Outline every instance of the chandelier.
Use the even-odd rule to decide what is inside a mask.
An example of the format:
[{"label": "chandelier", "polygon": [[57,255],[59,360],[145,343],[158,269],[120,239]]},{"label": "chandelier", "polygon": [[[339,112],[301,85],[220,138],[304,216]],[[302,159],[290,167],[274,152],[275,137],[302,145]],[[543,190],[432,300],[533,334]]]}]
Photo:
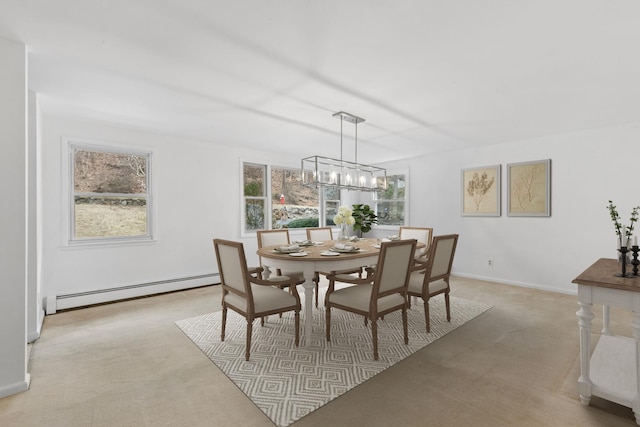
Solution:
[{"label": "chandelier", "polygon": [[[332,187],[338,189],[365,191],[371,192],[386,188],[386,169],[358,163],[357,158],[357,128],[358,124],[366,120],[342,111],[332,115],[340,119],[340,159],[331,158],[317,155],[303,158],[301,162],[301,173],[304,186],[316,188],[323,187]],[[353,162],[343,160],[343,125],[345,121],[355,124],[355,153]]]}]

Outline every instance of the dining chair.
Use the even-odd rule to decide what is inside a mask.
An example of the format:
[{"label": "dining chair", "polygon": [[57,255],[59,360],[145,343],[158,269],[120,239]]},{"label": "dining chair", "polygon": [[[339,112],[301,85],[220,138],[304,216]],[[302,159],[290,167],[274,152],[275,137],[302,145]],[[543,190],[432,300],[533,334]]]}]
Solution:
[{"label": "dining chair", "polygon": [[[247,322],[245,359],[249,361],[253,321],[257,318],[261,318],[263,322],[265,317],[272,314],[281,314],[285,312],[294,311],[295,325],[295,345],[299,346],[299,331],[301,303],[296,285],[303,283],[303,279],[284,276],[276,276],[265,280],[258,274],[254,276],[250,274],[247,266],[243,243],[219,239],[213,240],[222,288],[222,317],[221,342],[225,339],[227,312],[230,309],[245,317]],[[290,288],[289,292],[273,285],[283,285]]]},{"label": "dining chair", "polygon": [[325,242],[333,240],[332,227],[316,227],[314,228],[307,228],[306,231],[307,239],[313,242]]},{"label": "dining chair", "polygon": [[[405,344],[408,344],[407,307],[408,309],[407,290],[416,244],[416,239],[410,240],[400,240],[382,243],[378,262],[375,269],[368,267],[366,277],[362,278],[341,274],[341,271],[333,271],[327,275],[329,282],[329,287],[325,298],[326,320],[326,340],[330,342],[331,318],[331,309],[336,308],[365,316],[371,323],[374,359],[379,360],[377,323],[378,319],[392,312],[401,310]],[[340,289],[335,289],[336,282],[349,283],[357,286],[351,286]]]},{"label": "dining chair", "polygon": [[[307,239],[312,242],[325,242],[333,240],[333,236],[331,227],[317,227],[315,228],[307,228],[306,231]],[[313,281],[315,285],[315,305],[317,309],[319,302],[319,290],[320,272],[315,271],[314,274]]]},{"label": "dining chair", "polygon": [[[333,240],[332,227],[316,227],[314,228],[306,228],[307,239],[313,242],[327,242]],[[315,303],[316,309],[319,305],[319,289],[320,275],[325,275],[328,273],[320,271],[315,271],[313,281],[315,285]],[[357,273],[361,278],[362,268],[355,268],[348,271],[343,272],[343,274],[350,274]]]},{"label": "dining chair", "polygon": [[[257,237],[258,249],[268,246],[278,245],[282,245],[286,246],[290,245],[290,240],[289,231],[286,229],[275,229],[271,230],[257,230]],[[292,277],[303,277],[303,271],[282,271],[278,268],[275,272],[276,275],[282,275]],[[271,271],[268,266],[264,264],[262,258],[260,258],[260,264],[262,267]]]},{"label": "dining chair", "polygon": [[432,239],[433,228],[421,227],[410,227],[401,226],[399,229],[399,239],[416,239],[420,243],[426,245],[422,248],[416,248],[415,258],[420,258],[424,257],[427,253]]},{"label": "dining chair", "polygon": [[426,328],[428,334],[430,331],[429,304],[429,299],[439,294],[444,294],[447,320],[449,323],[451,319],[450,308],[450,286],[449,281],[458,238],[458,234],[452,234],[448,235],[434,236],[426,260],[417,262],[410,276],[407,293],[409,297],[419,297],[423,299],[425,316]]}]

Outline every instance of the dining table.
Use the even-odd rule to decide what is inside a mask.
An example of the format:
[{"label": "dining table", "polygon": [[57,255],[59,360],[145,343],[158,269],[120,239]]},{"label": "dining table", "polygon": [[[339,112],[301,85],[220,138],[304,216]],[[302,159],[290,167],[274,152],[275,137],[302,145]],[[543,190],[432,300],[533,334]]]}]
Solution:
[{"label": "dining table", "polygon": [[376,239],[361,239],[357,241],[349,242],[328,241],[324,242],[297,243],[298,249],[289,245],[285,246],[281,245],[267,246],[257,250],[257,254],[262,260],[263,267],[267,267],[263,273],[267,278],[270,273],[269,268],[273,269],[302,271],[304,276],[304,328],[303,341],[305,346],[311,345],[313,311],[313,299],[315,286],[313,279],[316,271],[327,272],[373,265],[377,263],[380,250],[380,242]]},{"label": "dining table", "polygon": [[[257,250],[257,255],[261,258],[263,267],[267,267],[263,273],[264,277],[269,277],[270,268],[291,271],[302,271],[305,280],[303,284],[304,292],[304,327],[303,342],[305,346],[311,346],[313,319],[313,301],[315,286],[313,280],[316,272],[326,272],[358,268],[377,264],[381,243],[388,239],[365,238],[352,241],[339,241],[335,240],[322,242],[293,242],[298,248],[291,248],[290,252],[282,249],[293,245],[282,245],[266,246]],[[417,248],[426,247],[423,243],[417,242]],[[354,250],[340,249],[345,246],[351,246]]]}]

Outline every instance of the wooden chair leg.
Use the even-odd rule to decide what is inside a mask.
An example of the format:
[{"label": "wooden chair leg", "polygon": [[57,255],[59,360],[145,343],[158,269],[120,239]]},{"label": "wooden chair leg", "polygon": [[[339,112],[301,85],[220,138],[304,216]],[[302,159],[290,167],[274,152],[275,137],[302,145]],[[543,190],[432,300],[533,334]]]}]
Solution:
[{"label": "wooden chair leg", "polygon": [[221,341],[224,341],[225,337],[226,326],[227,314],[227,309],[225,306],[222,311],[222,320],[221,337]]},{"label": "wooden chair leg", "polygon": [[379,356],[378,351],[378,344],[377,323],[377,319],[372,319],[371,326],[372,332],[373,344],[374,360],[378,360]]},{"label": "wooden chair leg", "polygon": [[295,316],[295,346],[298,347],[299,345],[299,331],[300,317],[299,312],[297,309],[295,312],[294,318]]},{"label": "wooden chair leg", "polygon": [[430,329],[429,312],[429,300],[427,299],[425,300],[424,301],[424,307],[425,317],[426,329],[427,333],[430,333]]},{"label": "wooden chair leg", "polygon": [[327,306],[326,309],[326,322],[325,320],[326,328],[326,338],[327,342],[330,342],[330,330],[331,324],[330,326],[331,318],[331,310],[329,306]]},{"label": "wooden chair leg", "polygon": [[246,341],[246,346],[245,357],[246,361],[249,361],[250,355],[250,347],[251,343],[252,327],[253,321],[248,320],[247,322]]},{"label": "wooden chair leg", "polygon": [[407,311],[406,309],[402,309],[403,328],[404,334],[404,341],[407,346],[409,341],[408,334],[408,318]]},{"label": "wooden chair leg", "polygon": [[450,299],[448,291],[446,294],[445,292],[445,298],[446,310],[447,320],[449,323],[451,319],[450,310]]}]

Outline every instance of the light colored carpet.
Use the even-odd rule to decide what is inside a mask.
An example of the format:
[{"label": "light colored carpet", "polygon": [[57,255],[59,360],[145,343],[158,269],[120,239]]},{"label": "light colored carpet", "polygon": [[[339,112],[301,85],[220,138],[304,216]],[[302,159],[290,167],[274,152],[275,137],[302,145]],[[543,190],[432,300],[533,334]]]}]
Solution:
[{"label": "light colored carpet", "polygon": [[[340,310],[332,310],[331,343],[326,343],[324,309],[314,309],[312,346],[295,348],[293,313],[286,314],[281,318],[272,315],[262,328],[257,320],[252,330],[251,361],[244,361],[246,320],[229,309],[228,314],[225,342],[220,341],[221,311],[176,322],[177,326],[279,427],[287,426],[327,403],[488,310],[491,306],[484,303],[451,297],[451,323],[447,323],[443,298],[439,297],[430,302],[431,333],[426,334],[422,302],[414,304],[408,312],[409,332],[409,346],[403,343],[401,313],[392,313],[379,322],[379,361],[374,361],[370,328],[364,325],[363,318]],[[301,335],[303,330],[301,314]]]}]

